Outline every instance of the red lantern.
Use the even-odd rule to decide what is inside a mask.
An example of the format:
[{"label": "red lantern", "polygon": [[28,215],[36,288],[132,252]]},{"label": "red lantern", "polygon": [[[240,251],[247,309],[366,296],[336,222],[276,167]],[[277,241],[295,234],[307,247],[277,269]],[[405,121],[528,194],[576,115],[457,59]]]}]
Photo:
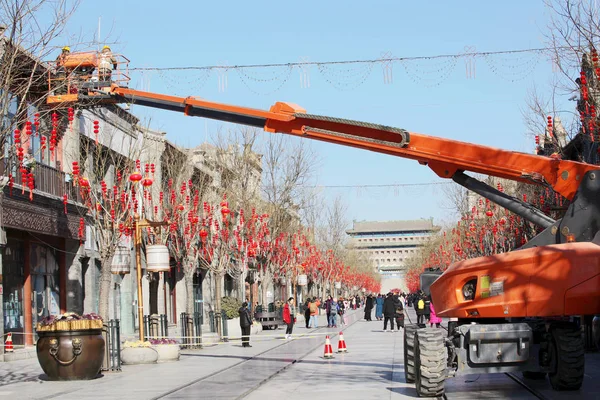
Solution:
[{"label": "red lantern", "polygon": [[486,215],[489,217],[492,217],[493,216],[493,212],[491,210],[487,210],[489,211],[486,211]]},{"label": "red lantern", "polygon": [[99,125],[99,121],[98,120],[94,120],[93,123],[93,130],[95,137],[96,144],[98,144]]},{"label": "red lantern", "polygon": [[89,187],[90,186],[89,181],[85,178],[81,177],[79,180],[79,183],[80,187],[85,188]]},{"label": "red lantern", "polygon": [[148,178],[144,178],[146,179],[143,179],[142,184],[144,187],[148,187],[152,185],[153,183],[152,179]]},{"label": "red lantern", "polygon": [[129,178],[131,182],[139,182],[143,178],[141,173],[136,171],[137,172],[132,173]]}]

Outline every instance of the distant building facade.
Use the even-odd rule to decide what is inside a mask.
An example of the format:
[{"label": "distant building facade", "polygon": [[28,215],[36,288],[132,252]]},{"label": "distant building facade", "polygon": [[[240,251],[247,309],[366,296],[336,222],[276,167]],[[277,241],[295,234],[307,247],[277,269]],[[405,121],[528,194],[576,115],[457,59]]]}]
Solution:
[{"label": "distant building facade", "polygon": [[391,221],[380,222],[374,221],[354,222],[352,228],[346,232],[350,237],[347,245],[356,250],[368,260],[376,271],[382,276],[382,292],[398,287],[405,288],[404,278],[405,274],[405,260],[416,253],[433,235],[439,231],[440,227],[434,225],[432,219],[423,219],[421,220]]}]

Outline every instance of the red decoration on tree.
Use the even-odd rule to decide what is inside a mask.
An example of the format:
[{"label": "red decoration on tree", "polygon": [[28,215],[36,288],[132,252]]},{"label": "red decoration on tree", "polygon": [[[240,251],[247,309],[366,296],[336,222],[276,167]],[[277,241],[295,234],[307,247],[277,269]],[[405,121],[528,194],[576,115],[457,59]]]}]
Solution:
[{"label": "red decoration on tree", "polygon": [[94,120],[93,123],[93,131],[95,136],[95,140],[96,146],[98,143],[99,125],[99,121],[98,120]]},{"label": "red decoration on tree", "polygon": [[140,172],[136,171],[132,173],[129,178],[131,182],[139,182],[141,179],[142,181],[142,175]]}]

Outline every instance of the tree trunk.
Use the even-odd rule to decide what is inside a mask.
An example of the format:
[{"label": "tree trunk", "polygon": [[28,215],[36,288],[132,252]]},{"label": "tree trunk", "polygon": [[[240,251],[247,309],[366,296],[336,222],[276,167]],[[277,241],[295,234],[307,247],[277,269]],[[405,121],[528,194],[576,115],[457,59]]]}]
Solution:
[{"label": "tree trunk", "polygon": [[266,280],[263,280],[261,283],[261,289],[262,301],[263,311],[268,311],[268,301],[267,296],[268,288],[268,284]]},{"label": "tree trunk", "polygon": [[159,273],[153,273],[151,279],[149,283],[149,315],[159,314],[158,307],[158,299],[159,277]]},{"label": "tree trunk", "polygon": [[112,279],[111,269],[112,255],[110,257],[106,257],[101,259],[101,269],[99,289],[98,298],[99,304],[98,308],[98,312],[100,316],[104,321],[108,321],[109,317],[109,302]]},{"label": "tree trunk", "polygon": [[184,276],[186,291],[186,313],[190,316],[192,316],[194,312],[194,298],[193,277],[193,273],[185,272]]},{"label": "tree trunk", "polygon": [[221,307],[222,289],[224,273],[214,273],[215,285],[215,305],[214,310],[216,330],[218,335],[221,340],[223,336],[222,328]]}]

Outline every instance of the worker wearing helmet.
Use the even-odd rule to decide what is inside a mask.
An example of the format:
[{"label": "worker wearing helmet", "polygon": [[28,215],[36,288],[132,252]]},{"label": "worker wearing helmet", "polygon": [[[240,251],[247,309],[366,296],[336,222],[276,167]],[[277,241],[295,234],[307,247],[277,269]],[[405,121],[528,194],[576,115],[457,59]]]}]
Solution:
[{"label": "worker wearing helmet", "polygon": [[100,53],[98,67],[99,77],[101,81],[111,81],[112,69],[117,69],[117,63],[115,59],[109,46],[105,45]]},{"label": "worker wearing helmet", "polygon": [[67,89],[66,74],[65,63],[66,59],[70,53],[70,47],[65,45],[56,60],[56,70],[54,86],[55,86],[55,94],[67,94]]}]

